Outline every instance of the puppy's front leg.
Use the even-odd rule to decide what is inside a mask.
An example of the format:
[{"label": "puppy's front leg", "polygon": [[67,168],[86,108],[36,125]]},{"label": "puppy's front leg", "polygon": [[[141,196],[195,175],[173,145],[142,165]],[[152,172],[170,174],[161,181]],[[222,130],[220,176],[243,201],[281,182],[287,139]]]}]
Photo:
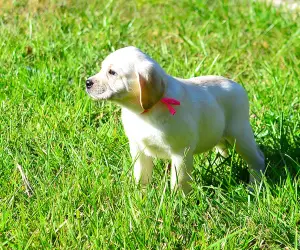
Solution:
[{"label": "puppy's front leg", "polygon": [[151,180],[152,178],[153,164],[152,158],[146,155],[139,149],[138,145],[134,144],[135,143],[130,143],[130,150],[133,162],[134,162],[134,176],[137,184],[141,184],[142,186],[146,186]]},{"label": "puppy's front leg", "polygon": [[193,154],[188,152],[189,153],[177,154],[172,155],[171,179],[171,187],[173,190],[177,188],[181,189],[184,193],[185,194],[186,194],[191,190],[191,186],[190,183],[192,179],[193,159]]}]

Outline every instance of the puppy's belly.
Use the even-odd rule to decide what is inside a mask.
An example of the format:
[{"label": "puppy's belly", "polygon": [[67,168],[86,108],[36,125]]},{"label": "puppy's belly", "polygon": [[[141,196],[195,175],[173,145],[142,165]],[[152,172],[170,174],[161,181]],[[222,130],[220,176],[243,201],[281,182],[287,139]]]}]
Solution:
[{"label": "puppy's belly", "polygon": [[205,152],[212,149],[214,147],[218,144],[224,135],[224,133],[226,125],[225,121],[225,117],[221,109],[217,109],[212,112],[207,112],[207,114],[215,114],[213,115],[207,115],[207,117],[203,117],[203,118],[199,127],[198,126],[199,135],[198,142],[196,146],[195,151],[196,154]]},{"label": "puppy's belly", "polygon": [[222,133],[218,133],[216,134],[204,142],[203,139],[201,142],[201,137],[198,144],[195,149],[194,153],[197,154],[203,153],[210,150],[218,144],[222,138]]}]

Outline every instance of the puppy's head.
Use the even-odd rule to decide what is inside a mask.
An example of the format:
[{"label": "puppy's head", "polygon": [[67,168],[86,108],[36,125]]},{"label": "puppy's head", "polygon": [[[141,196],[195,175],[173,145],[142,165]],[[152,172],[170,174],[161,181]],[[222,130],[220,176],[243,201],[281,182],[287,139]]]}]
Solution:
[{"label": "puppy's head", "polygon": [[133,103],[141,106],[144,110],[149,109],[161,99],[164,93],[165,87],[165,74],[162,68],[155,61],[135,47],[127,47],[118,50],[109,55],[102,63],[101,71],[95,75],[88,78],[86,82],[86,91],[94,100],[102,100],[106,99],[115,101],[118,103],[126,105],[127,102]]}]

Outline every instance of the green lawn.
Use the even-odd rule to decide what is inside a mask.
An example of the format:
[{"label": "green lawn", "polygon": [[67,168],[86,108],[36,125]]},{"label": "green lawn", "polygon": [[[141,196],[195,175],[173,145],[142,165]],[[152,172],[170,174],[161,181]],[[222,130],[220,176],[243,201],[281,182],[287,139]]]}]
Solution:
[{"label": "green lawn", "polygon": [[[297,13],[271,7],[259,2],[210,0],[204,1],[145,1],[94,1],[72,0],[16,1],[0,1],[0,249],[180,249],[300,249],[300,67],[300,17]],[[165,171],[167,162],[155,159],[154,181],[143,196],[134,184],[128,142],[123,130],[120,118],[120,108],[109,103],[92,102],[85,92],[85,79],[99,70],[102,59],[114,50],[129,45],[135,45],[157,60],[169,74],[185,78],[209,74],[222,75],[241,83],[248,92],[251,108],[251,120],[256,139],[266,156],[267,168],[266,178],[251,194],[246,190],[247,170],[244,163],[232,149],[229,159],[221,159],[212,151],[195,158],[193,193],[185,198],[169,191],[169,173]],[[35,192],[28,198],[17,164],[23,168]]]}]

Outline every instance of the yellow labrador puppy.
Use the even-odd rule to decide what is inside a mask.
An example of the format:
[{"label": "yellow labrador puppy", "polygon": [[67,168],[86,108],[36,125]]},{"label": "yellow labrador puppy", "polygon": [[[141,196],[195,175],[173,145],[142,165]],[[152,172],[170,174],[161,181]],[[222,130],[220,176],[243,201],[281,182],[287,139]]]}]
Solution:
[{"label": "yellow labrador puppy", "polygon": [[134,175],[137,182],[143,185],[147,184],[151,179],[153,167],[152,157],[171,159],[172,163],[171,172],[171,188],[180,188],[187,194],[191,188],[190,184],[193,165],[193,155],[207,151],[216,146],[219,151],[223,156],[227,155],[225,144],[226,141],[235,146],[237,151],[247,163],[250,171],[250,181],[259,180],[265,168],[263,153],[257,147],[249,121],[249,105],[247,95],[243,87],[235,82],[219,76],[205,76],[188,79],[181,79],[170,76],[150,57],[135,47],[125,47],[112,53],[103,61],[101,71],[97,74],[88,78],[86,82],[86,90],[91,97],[96,100],[110,100],[122,106],[122,119],[125,131],[129,141],[131,154],[134,161]]}]

